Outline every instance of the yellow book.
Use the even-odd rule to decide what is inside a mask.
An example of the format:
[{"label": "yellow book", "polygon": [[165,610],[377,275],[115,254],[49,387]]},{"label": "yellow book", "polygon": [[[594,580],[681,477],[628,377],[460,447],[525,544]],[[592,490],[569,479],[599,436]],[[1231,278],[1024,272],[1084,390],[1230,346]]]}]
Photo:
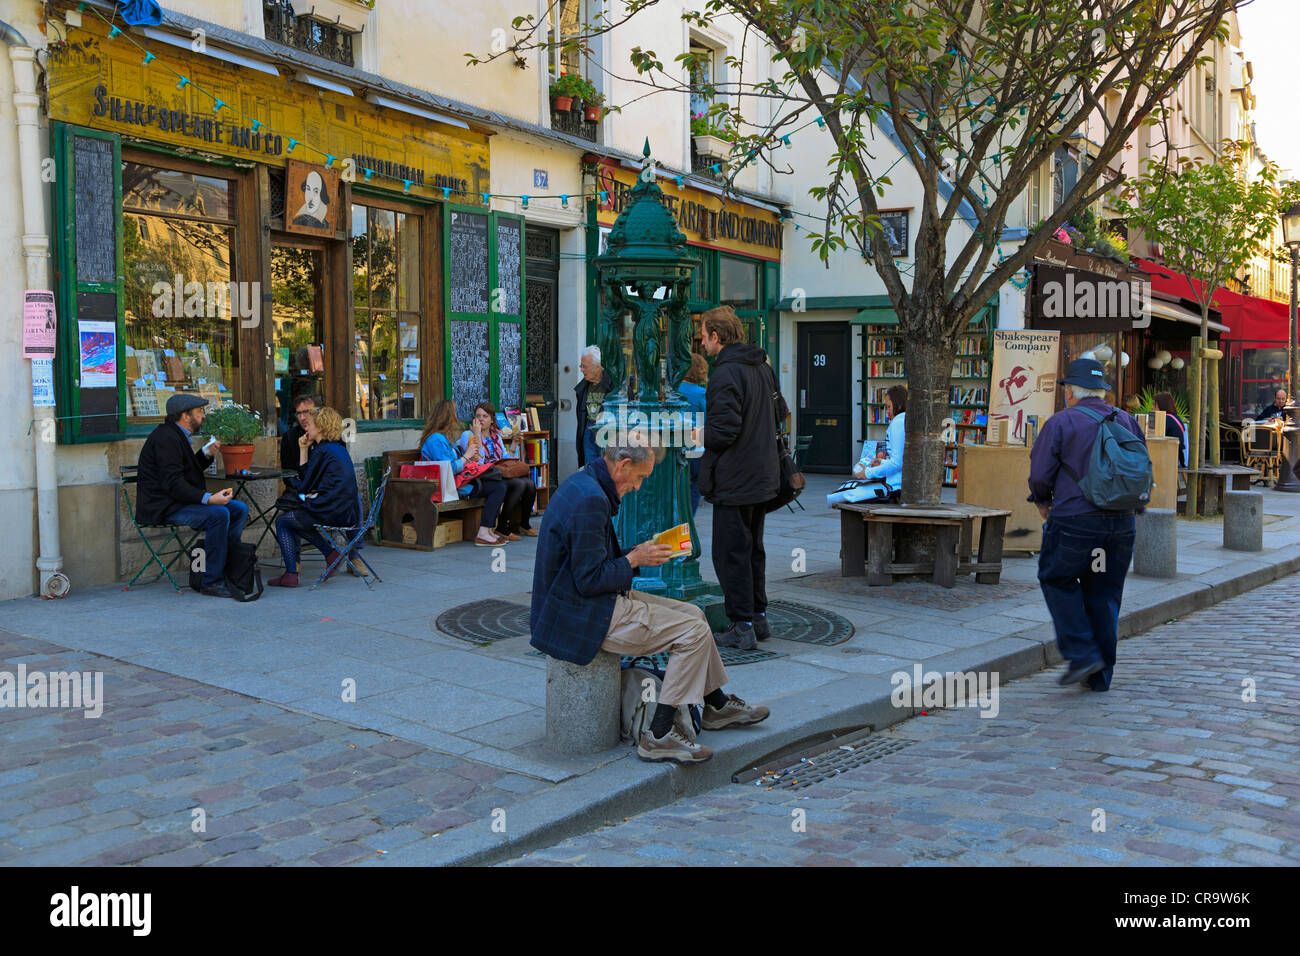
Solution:
[{"label": "yellow book", "polygon": [[653,539],[655,544],[666,545],[673,549],[674,558],[687,556],[691,553],[692,547],[689,523],[684,523],[660,533]]}]

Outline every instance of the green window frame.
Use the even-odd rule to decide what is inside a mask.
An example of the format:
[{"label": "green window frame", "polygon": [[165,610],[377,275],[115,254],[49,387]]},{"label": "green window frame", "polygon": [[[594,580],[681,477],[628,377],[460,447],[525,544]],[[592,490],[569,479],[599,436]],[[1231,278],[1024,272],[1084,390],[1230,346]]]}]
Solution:
[{"label": "green window frame", "polygon": [[[56,355],[54,365],[58,441],[64,445],[116,441],[126,438],[123,235],[122,231],[121,140],[118,134],[51,122],[51,152],[56,164],[52,195],[53,221],[61,226],[54,229],[55,298],[58,315]],[[78,142],[107,142],[111,151],[112,196],[110,206],[113,222],[115,252],[112,281],[93,279],[80,273],[76,253],[78,171],[76,165]],[[108,387],[87,389],[81,387],[79,320],[83,317],[88,320],[114,321],[116,385],[111,391]],[[116,302],[110,313],[90,306],[104,304],[103,296],[113,296]],[[110,197],[93,197],[96,206],[109,203]]]}]

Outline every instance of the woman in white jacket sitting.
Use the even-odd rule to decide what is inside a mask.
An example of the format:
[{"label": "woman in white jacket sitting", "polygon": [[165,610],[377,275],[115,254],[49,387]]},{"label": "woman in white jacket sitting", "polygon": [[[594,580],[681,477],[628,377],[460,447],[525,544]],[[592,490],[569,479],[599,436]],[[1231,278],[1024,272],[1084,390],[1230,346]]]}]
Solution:
[{"label": "woman in white jacket sitting", "polygon": [[885,412],[888,423],[884,452],[870,452],[876,445],[872,442],[864,442],[861,457],[854,469],[853,476],[859,483],[856,487],[837,491],[827,496],[828,504],[860,501],[897,494],[901,490],[905,432],[905,412],[907,400],[907,389],[900,384],[888,388],[884,401]]}]

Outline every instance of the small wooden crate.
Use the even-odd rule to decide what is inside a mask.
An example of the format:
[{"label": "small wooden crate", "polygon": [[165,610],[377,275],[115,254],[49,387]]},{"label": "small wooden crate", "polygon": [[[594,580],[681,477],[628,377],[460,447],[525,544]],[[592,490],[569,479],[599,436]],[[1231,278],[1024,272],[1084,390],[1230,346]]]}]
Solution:
[{"label": "small wooden crate", "polygon": [[463,523],[459,521],[445,521],[438,524],[434,530],[433,549],[439,549],[449,544],[463,541]]}]

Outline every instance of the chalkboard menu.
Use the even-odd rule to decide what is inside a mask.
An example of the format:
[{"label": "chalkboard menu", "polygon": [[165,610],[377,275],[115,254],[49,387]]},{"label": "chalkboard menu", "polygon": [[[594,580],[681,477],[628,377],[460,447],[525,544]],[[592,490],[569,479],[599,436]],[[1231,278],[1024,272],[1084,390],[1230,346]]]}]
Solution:
[{"label": "chalkboard menu", "polygon": [[104,139],[76,136],[74,140],[74,170],[75,262],[78,281],[116,283],[116,222],[115,177],[113,143]]},{"label": "chalkboard menu", "polygon": [[490,359],[487,321],[456,321],[451,324],[451,359],[452,397],[456,404],[459,417],[466,421],[471,419],[475,406],[480,402],[488,399],[490,383]]},{"label": "chalkboard menu", "polygon": [[522,387],[522,369],[521,364],[522,342],[522,329],[520,323],[502,322],[498,326],[498,368],[499,390],[498,407],[502,409],[517,408],[521,399]]},{"label": "chalkboard menu", "polygon": [[450,308],[453,313],[488,314],[489,261],[488,263],[488,215],[452,211],[449,232],[449,282]]},{"label": "chalkboard menu", "polygon": [[497,283],[502,295],[497,305],[499,314],[513,316],[521,314],[521,222],[517,220],[497,220]]}]

